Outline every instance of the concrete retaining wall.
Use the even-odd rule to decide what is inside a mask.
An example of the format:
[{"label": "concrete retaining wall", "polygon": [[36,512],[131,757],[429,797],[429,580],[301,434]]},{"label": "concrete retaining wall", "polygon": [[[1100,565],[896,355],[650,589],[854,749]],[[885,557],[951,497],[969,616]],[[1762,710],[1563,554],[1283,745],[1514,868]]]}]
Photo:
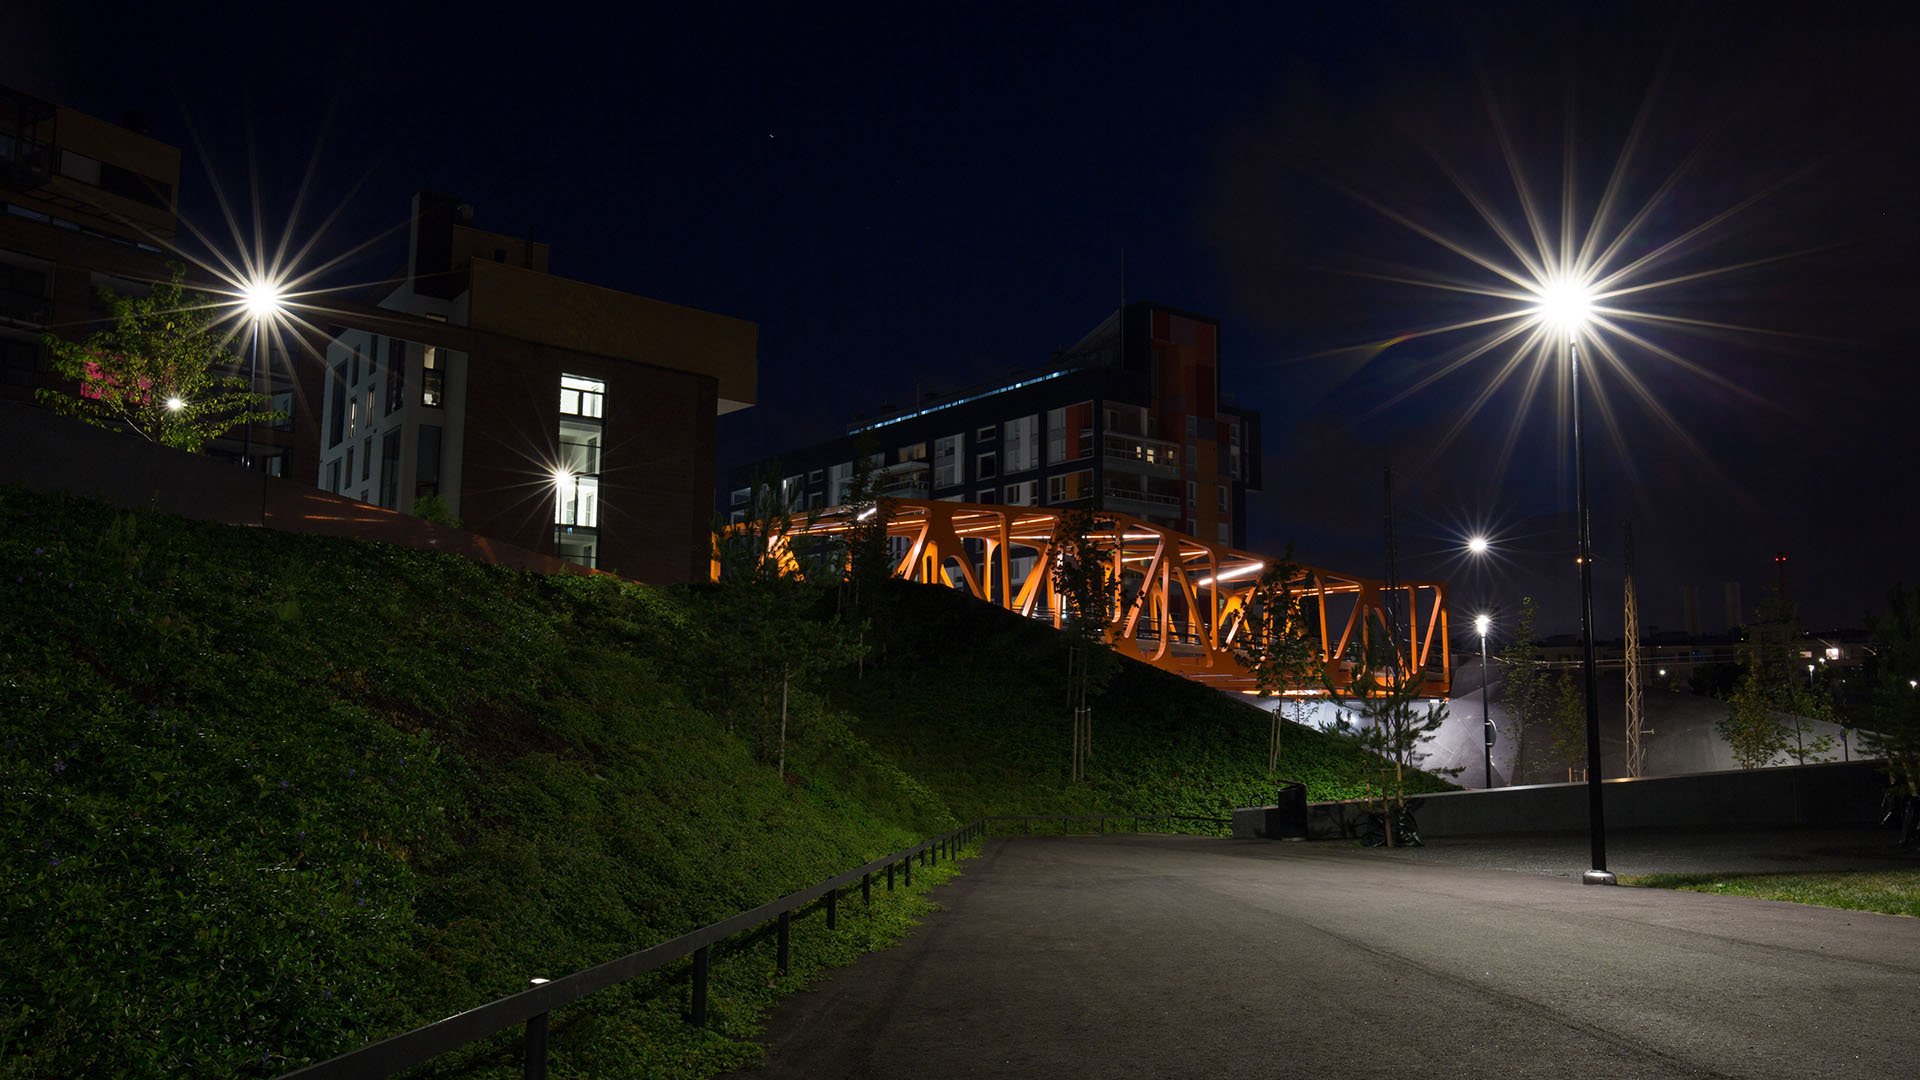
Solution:
[{"label": "concrete retaining wall", "polygon": [[[1603,781],[1604,812],[1608,828],[1680,826],[1817,826],[1867,823],[1878,820],[1885,781],[1877,762],[1854,762]],[[1571,783],[1443,793],[1411,799],[1421,836],[1430,837],[1501,833],[1577,831],[1587,829],[1587,784]],[[1356,801],[1311,804],[1308,831],[1314,840],[1357,835],[1365,820],[1364,805]],[[1234,836],[1264,837],[1267,808],[1242,808],[1234,811]]]}]

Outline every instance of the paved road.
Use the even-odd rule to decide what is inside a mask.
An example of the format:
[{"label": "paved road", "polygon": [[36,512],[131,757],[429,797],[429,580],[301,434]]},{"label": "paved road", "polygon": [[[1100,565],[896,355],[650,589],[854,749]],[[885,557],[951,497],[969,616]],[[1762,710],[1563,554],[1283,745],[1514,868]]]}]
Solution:
[{"label": "paved road", "polygon": [[944,907],[898,948],[869,956],[785,1004],[770,1022],[768,1067],[742,1077],[940,1077],[1795,1076],[1913,1077],[1920,1074],[1920,921],[1720,896],[1580,885],[1557,877],[1381,858],[1351,848],[1183,837],[1115,836],[992,840],[964,874],[936,894]]}]

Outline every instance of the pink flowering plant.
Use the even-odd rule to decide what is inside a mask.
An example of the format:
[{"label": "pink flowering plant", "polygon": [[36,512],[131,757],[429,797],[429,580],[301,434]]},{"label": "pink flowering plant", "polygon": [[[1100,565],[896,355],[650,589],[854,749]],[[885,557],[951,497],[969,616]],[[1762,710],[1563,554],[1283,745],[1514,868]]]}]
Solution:
[{"label": "pink flowering plant", "polygon": [[198,454],[221,432],[249,423],[269,424],[284,418],[284,413],[271,409],[269,396],[252,392],[232,350],[232,327],[219,325],[219,304],[182,286],[184,268],[173,263],[169,280],[156,283],[148,296],[126,296],[104,288],[100,293],[112,314],[112,324],[76,342],[49,335],[47,339],[53,369],[72,384],[71,388],[42,388],[35,393],[39,402],[53,410],[98,426],[129,431],[156,443]]}]

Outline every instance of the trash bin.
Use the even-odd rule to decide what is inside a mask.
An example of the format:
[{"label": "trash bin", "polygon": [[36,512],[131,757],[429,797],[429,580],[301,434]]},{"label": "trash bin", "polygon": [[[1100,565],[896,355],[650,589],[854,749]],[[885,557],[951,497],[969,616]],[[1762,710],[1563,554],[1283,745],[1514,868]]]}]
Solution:
[{"label": "trash bin", "polygon": [[1307,835],[1307,788],[1303,782],[1284,781],[1278,790],[1275,807],[1269,808],[1266,834],[1269,839],[1305,839]]}]

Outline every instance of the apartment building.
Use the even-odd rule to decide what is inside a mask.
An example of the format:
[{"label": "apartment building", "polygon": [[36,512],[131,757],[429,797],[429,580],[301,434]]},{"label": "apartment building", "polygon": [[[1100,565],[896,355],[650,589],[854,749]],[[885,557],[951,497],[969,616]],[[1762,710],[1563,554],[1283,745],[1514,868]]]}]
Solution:
[{"label": "apartment building", "polygon": [[655,582],[692,580],[705,574],[713,493],[715,417],[754,403],[757,329],[754,324],[550,274],[547,245],[478,229],[471,208],[446,195],[415,196],[406,267],[368,309],[330,311],[335,324],[309,395],[319,411],[316,483],[324,490],[406,512],[424,495],[437,495],[469,528],[525,547]]},{"label": "apartment building", "polygon": [[845,436],[731,471],[725,512],[737,522],[753,511],[755,489],[765,481],[783,505],[800,512],[843,504],[860,454],[870,457],[887,495],[986,504],[1082,507],[1132,514],[1204,539],[1245,547],[1246,493],[1259,490],[1259,414],[1221,403],[1219,325],[1215,320],[1154,303],[1137,301],[1117,311],[1046,367],[1010,376],[1003,382],[851,424]]}]

